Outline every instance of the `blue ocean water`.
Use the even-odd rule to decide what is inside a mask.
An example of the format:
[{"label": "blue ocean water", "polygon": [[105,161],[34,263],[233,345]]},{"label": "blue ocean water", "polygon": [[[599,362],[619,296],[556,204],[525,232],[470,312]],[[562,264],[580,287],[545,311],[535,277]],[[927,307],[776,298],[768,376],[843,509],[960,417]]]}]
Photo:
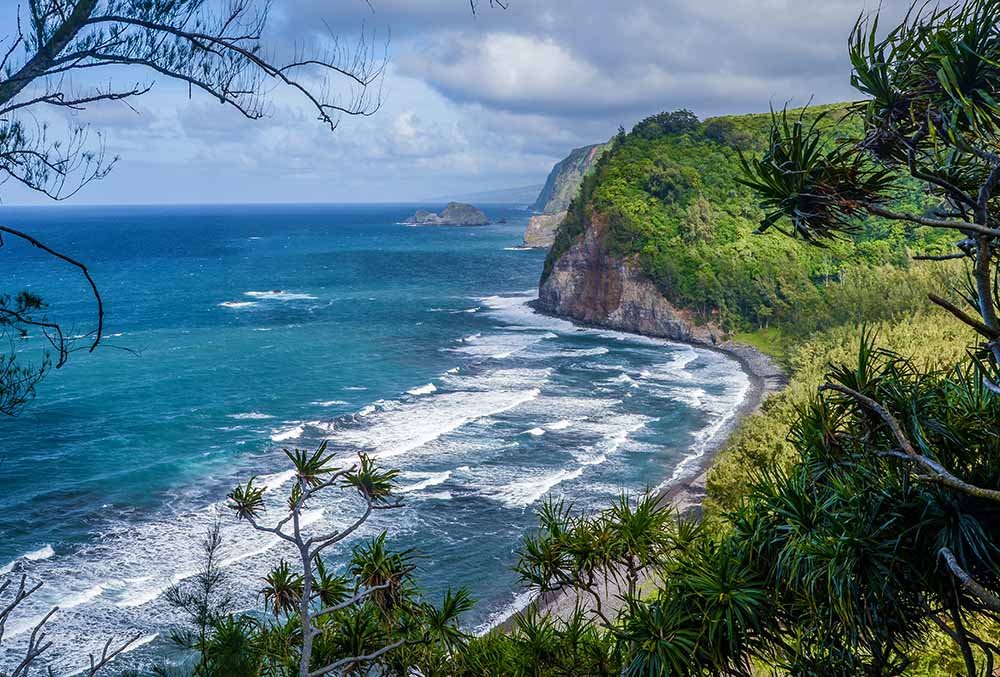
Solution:
[{"label": "blue ocean water", "polygon": [[[367,524],[358,539],[388,530],[393,543],[421,551],[419,579],[433,600],[449,586],[467,585],[480,602],[465,624],[480,629],[525,600],[510,569],[520,537],[535,523],[533,509],[550,492],[564,496],[581,509],[601,507],[620,490],[640,490],[680,476],[731,415],[747,391],[748,380],[735,363],[718,354],[661,341],[574,326],[530,311],[545,254],[518,248],[528,214],[508,207],[487,207],[487,213],[508,223],[476,228],[414,228],[399,224],[420,205],[299,206],[97,207],[2,208],[0,218],[89,263],[106,303],[105,344],[93,354],[79,353],[42,383],[37,400],[17,419],[0,420],[0,580],[25,574],[46,585],[8,626],[6,642],[16,648],[34,621],[55,603],[61,608],[51,624],[51,658],[59,669],[73,668],[110,635],[142,634],[144,646],[127,657],[137,664],[162,651],[162,632],[177,620],[161,596],[170,585],[197,570],[198,544],[209,524],[221,516],[230,585],[245,606],[254,605],[262,574],[284,554],[281,544],[231,520],[223,508],[225,494],[236,482],[257,474],[275,507],[290,484],[281,447],[308,448],[327,438],[346,461],[361,450],[402,471],[399,491],[408,504]],[[51,302],[50,314],[83,334],[91,328],[93,311],[81,276],[14,241],[0,249],[3,290],[26,286]],[[353,516],[351,499],[333,494],[311,506],[311,529],[346,524]],[[17,346],[28,356],[41,344],[36,336]]]}]

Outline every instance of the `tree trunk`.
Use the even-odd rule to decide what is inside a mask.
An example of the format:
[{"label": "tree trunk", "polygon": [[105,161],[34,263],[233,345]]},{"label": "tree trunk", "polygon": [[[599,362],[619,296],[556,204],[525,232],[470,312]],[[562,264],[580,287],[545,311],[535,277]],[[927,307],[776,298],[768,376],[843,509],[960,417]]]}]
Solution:
[{"label": "tree trunk", "polygon": [[68,17],[56,30],[45,44],[39,46],[37,53],[15,74],[0,84],[0,105],[7,104],[35,79],[47,71],[61,52],[76,36],[90,18],[97,6],[99,0],[79,0],[72,12]]}]

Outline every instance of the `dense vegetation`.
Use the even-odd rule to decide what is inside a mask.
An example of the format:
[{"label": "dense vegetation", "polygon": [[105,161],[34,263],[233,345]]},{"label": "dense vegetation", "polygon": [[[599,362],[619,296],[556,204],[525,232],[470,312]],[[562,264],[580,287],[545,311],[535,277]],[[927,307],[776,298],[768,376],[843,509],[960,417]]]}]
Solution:
[{"label": "dense vegetation", "polygon": [[[1000,111],[995,94],[1000,87],[1000,2],[971,0],[948,7],[917,6],[901,25],[881,34],[876,18],[861,18],[850,38],[853,84],[869,100],[859,105],[701,123],[683,112],[656,116],[623,135],[581,195],[551,257],[558,257],[596,213],[605,218],[614,253],[634,258],[672,301],[730,329],[758,328],[743,337],[778,354],[794,372],[791,387],[743,425],[710,477],[707,519],[699,528],[648,529],[668,544],[654,566],[655,593],[628,599],[607,630],[617,639],[628,674],[995,675],[1000,621],[1000,333],[997,263]],[[602,552],[601,528],[580,535],[578,518],[553,519],[543,512],[543,529],[527,542],[525,557],[554,581],[591,566],[577,544],[588,542]],[[743,188],[713,180],[726,165]],[[913,263],[909,251],[933,254],[936,263]],[[751,244],[751,227],[767,233]]]},{"label": "dense vegetation", "polygon": [[[773,326],[802,337],[822,327],[883,318],[885,310],[902,316],[921,305],[929,289],[942,289],[937,272],[925,270],[909,272],[911,252],[938,254],[952,244],[945,232],[914,224],[901,229],[874,217],[862,221],[857,232],[819,248],[774,233],[755,235],[764,214],[753,191],[734,180],[742,172],[740,154],[763,152],[773,120],[770,114],[721,117],[702,122],[686,110],[655,115],[639,123],[629,134],[619,133],[612,149],[584,181],[549,254],[544,275],[587,226],[595,212],[606,218],[613,251],[623,258],[634,258],[667,298],[680,307],[692,310],[697,321],[714,322],[733,332]],[[822,125],[827,143],[862,132],[860,121],[843,105],[811,108],[805,113],[807,122],[825,114]],[[858,307],[845,296],[868,286],[909,287],[908,299],[900,299],[890,307]],[[923,213],[933,202],[914,181],[908,181],[892,196],[895,206]]]}]

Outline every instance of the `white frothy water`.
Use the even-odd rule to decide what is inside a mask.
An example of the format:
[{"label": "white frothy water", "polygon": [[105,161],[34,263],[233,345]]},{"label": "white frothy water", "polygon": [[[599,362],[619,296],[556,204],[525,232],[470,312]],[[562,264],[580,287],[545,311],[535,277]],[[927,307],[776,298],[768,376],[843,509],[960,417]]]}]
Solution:
[{"label": "white frothy water", "polygon": [[55,554],[54,550],[51,545],[46,544],[40,548],[29,552],[17,558],[6,565],[0,567],[0,575],[10,573],[20,561],[32,562],[47,559],[51,557]]},{"label": "white frothy water", "polygon": [[432,382],[423,386],[411,389],[406,392],[409,394],[415,396],[427,395],[433,393],[437,391],[437,387]]},{"label": "white frothy water", "polygon": [[445,471],[438,473],[430,472],[426,473],[416,472],[405,472],[400,475],[403,480],[420,480],[412,484],[408,484],[399,486],[396,491],[402,494],[421,491],[430,487],[437,486],[446,482],[452,477],[452,471]]},{"label": "white frothy water", "polygon": [[244,292],[245,296],[262,300],[290,301],[301,300],[314,300],[318,297],[304,293],[298,293],[281,290],[274,290],[270,291],[250,291]]},{"label": "white frothy water", "polygon": [[[480,514],[498,524],[530,519],[530,510],[553,491],[597,505],[618,490],[634,459],[655,452],[670,460],[662,475],[683,476],[733,418],[749,387],[749,379],[725,357],[669,342],[581,328],[564,321],[536,315],[525,305],[528,295],[479,299],[475,307],[449,312],[483,312],[468,320],[481,330],[455,337],[444,349],[454,352],[461,365],[390,399],[371,402],[343,425],[325,421],[285,421],[262,433],[261,445],[290,442],[306,448],[326,436],[341,450],[368,451],[387,466],[401,469],[397,493],[407,497],[408,508],[390,519],[394,535],[407,530],[423,509],[445,511],[474,501]],[[123,522],[75,551],[56,554],[50,546],[27,554],[0,569],[0,575],[23,571],[47,585],[7,630],[13,648],[23,641],[30,625],[56,603],[64,608],[52,622],[53,655],[60,672],[69,672],[88,651],[98,651],[108,635],[126,636],[138,631],[150,641],[177,617],[162,599],[167,588],[199,570],[199,542],[213,521],[223,517],[224,565],[250,605],[263,571],[288,554],[280,540],[233,522],[220,500],[178,513],[166,511],[143,522]],[[696,414],[704,424],[692,434],[690,444],[675,450],[659,448],[653,435],[660,413],[631,411],[632,397],[653,397],[665,416],[681,407],[682,420]],[[316,502],[308,516],[312,528],[326,533],[352,519],[351,503],[335,493]],[[275,520],[295,473],[285,470],[257,478]],[[247,293],[257,302],[304,300],[310,295],[279,291]],[[229,415],[235,420],[267,420],[272,416],[255,410]],[[490,609],[495,620],[507,615],[510,597]],[[356,538],[366,538],[386,525],[366,526]],[[347,404],[339,400],[314,401],[311,406],[328,407]],[[284,467],[283,455],[274,450],[275,468]],[[337,451],[343,464],[352,458],[346,451]],[[518,595],[512,604],[526,604],[529,597]],[[342,389],[364,391],[364,386],[348,385]],[[502,545],[508,554],[514,543]]]}]

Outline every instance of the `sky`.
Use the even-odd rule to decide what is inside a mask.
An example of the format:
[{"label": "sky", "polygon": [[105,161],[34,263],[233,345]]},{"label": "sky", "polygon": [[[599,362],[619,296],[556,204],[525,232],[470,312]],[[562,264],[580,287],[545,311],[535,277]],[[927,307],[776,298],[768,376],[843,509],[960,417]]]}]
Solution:
[{"label": "sky", "polygon": [[[381,86],[379,111],[370,117],[344,117],[332,133],[286,90],[273,89],[270,115],[252,122],[208,97],[138,69],[107,71],[94,81],[78,80],[74,86],[86,88],[97,82],[153,82],[152,91],[130,104],[104,103],[72,114],[44,112],[52,130],[82,122],[102,134],[109,153],[121,157],[112,172],[71,199],[74,204],[305,202],[404,202],[542,184],[552,165],[577,147],[607,140],[618,130],[657,112],[686,108],[701,116],[765,111],[773,105],[833,102],[858,98],[851,86],[846,40],[859,14],[878,6],[871,0],[509,0],[507,9],[490,8],[484,0],[473,14],[467,0],[273,0],[265,44],[272,54],[291,54],[297,47],[327,44],[333,35],[349,45],[363,33],[387,48],[388,63]],[[0,200],[7,204],[43,203],[48,200],[8,182],[0,187]],[[18,3],[5,1],[0,8],[0,36],[13,31]],[[883,12],[897,18],[909,4],[903,0],[883,0]]]}]

